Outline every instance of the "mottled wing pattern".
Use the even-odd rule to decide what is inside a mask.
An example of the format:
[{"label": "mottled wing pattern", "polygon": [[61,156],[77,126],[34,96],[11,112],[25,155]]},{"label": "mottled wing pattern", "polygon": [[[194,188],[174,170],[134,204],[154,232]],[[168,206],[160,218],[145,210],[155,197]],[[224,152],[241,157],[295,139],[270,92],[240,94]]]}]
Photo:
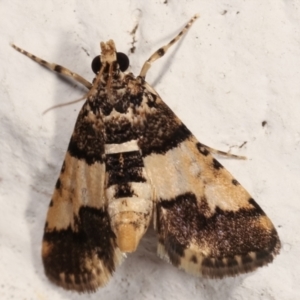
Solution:
[{"label": "mottled wing pattern", "polygon": [[145,167],[152,184],[156,198],[156,213],[155,221],[159,240],[158,255],[175,265],[191,274],[215,278],[244,273],[271,262],[280,249],[280,243],[276,230],[268,217],[242,186],[233,177],[210,153],[207,148],[198,141],[159,97],[151,87],[147,86],[148,93],[154,100],[149,102],[152,106],[152,113],[147,116],[148,131],[144,133],[143,138],[140,143],[144,158]]},{"label": "mottled wing pattern", "polygon": [[49,207],[43,240],[42,251],[42,256],[46,275],[55,283],[67,289],[76,290],[80,292],[93,291],[98,287],[107,283],[116,267],[121,263],[122,255],[116,244],[116,238],[111,228],[109,216],[106,207],[104,192],[105,171],[104,152],[104,131],[101,118],[90,109],[90,104],[87,100],[79,115],[75,127],[55,190]]}]

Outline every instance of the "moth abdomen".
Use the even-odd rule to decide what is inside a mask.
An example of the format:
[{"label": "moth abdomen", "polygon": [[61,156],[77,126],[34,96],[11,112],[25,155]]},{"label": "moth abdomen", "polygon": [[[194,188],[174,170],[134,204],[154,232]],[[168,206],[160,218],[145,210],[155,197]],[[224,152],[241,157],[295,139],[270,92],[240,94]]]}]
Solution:
[{"label": "moth abdomen", "polygon": [[[106,145],[106,151],[109,152],[106,156],[106,195],[108,206],[108,211],[111,221],[111,225],[116,237],[117,245],[122,252],[134,252],[136,249],[140,240],[146,231],[151,220],[153,205],[152,189],[147,176],[141,154],[138,150],[137,142],[132,141],[123,144],[113,145]],[[119,150],[125,152],[115,152]],[[112,150],[116,153],[111,153]]]}]

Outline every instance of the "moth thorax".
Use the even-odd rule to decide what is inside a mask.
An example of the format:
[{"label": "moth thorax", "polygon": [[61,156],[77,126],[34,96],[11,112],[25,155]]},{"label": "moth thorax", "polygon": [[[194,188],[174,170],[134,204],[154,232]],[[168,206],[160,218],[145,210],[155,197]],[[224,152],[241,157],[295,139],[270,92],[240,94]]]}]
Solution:
[{"label": "moth thorax", "polygon": [[152,212],[152,201],[147,200],[139,198],[124,198],[120,199],[117,199],[109,204],[108,212],[111,218],[111,225],[114,232],[116,236],[118,248],[123,252],[133,252],[136,250],[140,240],[145,233],[148,227],[151,220]]}]

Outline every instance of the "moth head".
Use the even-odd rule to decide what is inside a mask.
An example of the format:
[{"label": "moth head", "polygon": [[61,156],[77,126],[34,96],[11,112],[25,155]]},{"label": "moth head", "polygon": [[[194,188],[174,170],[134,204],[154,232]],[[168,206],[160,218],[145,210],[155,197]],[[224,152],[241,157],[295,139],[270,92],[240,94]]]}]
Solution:
[{"label": "moth head", "polygon": [[113,40],[110,40],[106,43],[102,42],[100,43],[101,49],[101,55],[96,56],[93,60],[91,66],[94,73],[97,74],[104,65],[108,64],[112,64],[116,61],[119,67],[119,68],[122,72],[126,71],[129,65],[129,59],[126,54],[120,52],[116,52],[116,50],[115,45]]}]

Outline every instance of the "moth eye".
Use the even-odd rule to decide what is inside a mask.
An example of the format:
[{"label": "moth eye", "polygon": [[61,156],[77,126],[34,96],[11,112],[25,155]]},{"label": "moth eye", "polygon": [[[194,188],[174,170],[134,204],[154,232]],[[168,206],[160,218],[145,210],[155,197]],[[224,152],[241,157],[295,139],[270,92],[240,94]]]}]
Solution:
[{"label": "moth eye", "polygon": [[123,53],[119,52],[117,52],[117,61],[119,65],[120,69],[122,72],[126,71],[129,66],[129,59],[127,55]]},{"label": "moth eye", "polygon": [[95,57],[92,62],[91,67],[94,73],[96,74],[100,71],[102,64],[100,59],[100,55],[99,55]]}]

